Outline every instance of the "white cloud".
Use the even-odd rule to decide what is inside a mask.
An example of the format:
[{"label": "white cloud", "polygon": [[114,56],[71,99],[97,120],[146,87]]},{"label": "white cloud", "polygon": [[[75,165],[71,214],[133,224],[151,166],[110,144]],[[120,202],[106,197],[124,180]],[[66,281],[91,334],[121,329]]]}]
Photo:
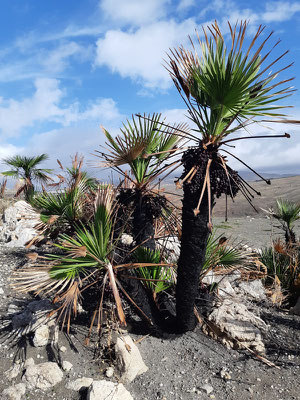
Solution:
[{"label": "white cloud", "polygon": [[35,91],[32,96],[19,101],[12,99],[6,100],[0,97],[0,131],[2,132],[0,139],[5,137],[16,136],[25,128],[33,126],[38,123],[56,122],[64,126],[66,126],[83,121],[95,120],[101,123],[108,121],[120,120],[121,116],[118,110],[115,102],[111,99],[99,99],[88,104],[84,109],[79,102],[72,103],[66,107],[59,105],[66,94],[64,90],[59,87],[59,81],[55,79],[46,79],[42,78],[35,81]]},{"label": "white cloud", "polygon": [[[22,147],[18,147],[8,143],[2,143],[0,147],[0,160],[8,158],[14,156],[23,152],[24,150],[24,148]],[[0,165],[0,168],[2,171],[5,170],[5,167]]]},{"label": "white cloud", "polygon": [[38,58],[43,69],[52,74],[61,72],[65,70],[68,66],[72,58],[81,61],[86,61],[91,58],[91,46],[86,47],[80,45],[73,41],[61,44],[52,51],[45,51],[44,49],[38,57]]},{"label": "white cloud", "polygon": [[184,11],[194,6],[195,4],[195,0],[180,0],[180,1],[177,7],[177,11],[182,12],[180,11]]},{"label": "white cloud", "polygon": [[171,82],[168,72],[162,67],[163,59],[167,59],[166,52],[170,48],[176,47],[180,44],[188,45],[187,33],[193,33],[196,27],[195,19],[188,19],[181,22],[177,22],[173,20],[157,22],[140,28],[135,31],[126,32],[119,30],[111,30],[106,33],[105,37],[97,40],[97,52],[96,65],[109,67],[113,72],[117,72],[123,77],[129,77],[134,81],[143,83],[148,88],[159,87],[157,88],[165,89],[171,86]]},{"label": "white cloud", "polygon": [[110,20],[116,21],[123,25],[130,24],[134,26],[139,26],[146,23],[151,23],[158,20],[166,15],[166,6],[172,2],[169,0],[125,0],[102,0],[100,3],[100,8]]},{"label": "white cloud", "polygon": [[264,22],[268,23],[273,22],[280,22],[289,20],[293,18],[295,13],[300,12],[300,4],[299,2],[295,2],[291,3],[284,1],[271,1],[273,2],[268,2],[266,5],[265,12],[264,12],[260,15]]}]

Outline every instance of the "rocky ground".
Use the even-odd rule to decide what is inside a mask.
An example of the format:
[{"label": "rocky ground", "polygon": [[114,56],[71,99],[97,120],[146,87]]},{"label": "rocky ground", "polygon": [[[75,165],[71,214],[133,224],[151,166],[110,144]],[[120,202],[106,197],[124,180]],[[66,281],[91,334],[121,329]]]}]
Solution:
[{"label": "rocky ground", "polygon": [[[127,307],[127,329],[121,330],[112,323],[105,326],[100,339],[94,332],[89,344],[85,343],[91,316],[83,309],[73,324],[69,333],[61,330],[47,316],[53,307],[47,299],[30,297],[12,291],[9,285],[12,271],[28,262],[25,247],[13,247],[13,241],[20,244],[22,229],[18,220],[7,218],[6,229],[14,229],[8,245],[0,245],[0,398],[12,400],[39,400],[44,399],[71,400],[130,400],[181,399],[185,400],[216,399],[267,399],[300,399],[300,316],[292,315],[287,311],[273,308],[266,299],[260,279],[249,282],[240,281],[238,274],[219,282],[219,296],[223,298],[223,303],[210,314],[206,321],[209,327],[218,322],[224,342],[229,343],[228,338],[224,337],[224,332],[243,333],[243,348],[234,350],[204,334],[200,326],[194,331],[179,336],[151,330]],[[274,231],[266,217],[231,218],[226,224],[221,217],[213,222],[219,233],[243,242],[256,249],[268,245]],[[260,358],[245,346],[259,350],[264,349],[264,358]],[[43,253],[50,250],[44,246],[36,251]],[[221,308],[225,306],[225,313],[220,317]],[[237,294],[237,302],[230,303]]]},{"label": "rocky ground", "polygon": [[[129,321],[128,331],[133,340],[140,341],[137,345],[144,361],[149,369],[129,384],[124,384],[135,400],[174,399],[243,399],[300,399],[300,317],[290,315],[284,311],[279,311],[265,304],[261,305],[253,303],[252,307],[271,328],[264,339],[266,346],[266,358],[277,366],[269,367],[247,351],[240,351],[229,349],[202,333],[201,329],[181,335],[153,334],[136,318]],[[13,385],[15,394],[17,389],[27,390],[18,398],[35,400],[46,399],[84,399],[86,395],[86,388],[92,381],[107,380],[106,373],[110,376],[109,380],[116,382],[121,378],[115,367],[114,354],[99,351],[98,339],[92,340],[89,346],[83,345],[88,329],[82,324],[87,322],[83,317],[75,322],[69,335],[60,331],[58,341],[52,345],[50,340],[46,346],[34,347],[32,333],[18,339],[9,327],[12,316],[18,314],[32,299],[12,293],[9,287],[9,279],[12,269],[24,263],[25,250],[9,249],[3,245],[0,249],[0,281],[2,328],[0,363],[0,392]],[[25,360],[38,365],[48,362],[58,363],[57,377],[57,383],[48,388],[43,388],[43,379],[40,389],[32,384],[22,363]],[[115,370],[106,371],[110,363]],[[21,365],[19,372],[17,367],[12,371],[13,365]],[[77,380],[80,378],[91,378],[88,380]],[[12,399],[19,397],[1,397]]]}]

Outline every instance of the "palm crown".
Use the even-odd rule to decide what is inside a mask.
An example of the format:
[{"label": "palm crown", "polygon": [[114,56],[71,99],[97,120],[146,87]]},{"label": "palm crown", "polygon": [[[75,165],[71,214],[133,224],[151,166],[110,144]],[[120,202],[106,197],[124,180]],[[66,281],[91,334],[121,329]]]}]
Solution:
[{"label": "palm crown", "polygon": [[24,191],[25,195],[32,191],[33,191],[33,180],[37,181],[40,183],[45,183],[52,179],[47,175],[53,172],[51,169],[41,168],[37,168],[38,164],[48,159],[48,154],[43,154],[38,156],[34,157],[19,156],[19,155],[9,158],[3,160],[4,163],[12,167],[12,170],[2,172],[3,175],[9,176],[13,178],[20,178],[24,180],[23,186],[19,189],[17,195]]},{"label": "palm crown", "polygon": [[[230,49],[226,46],[225,41],[216,22],[208,28],[213,38],[208,38],[206,31],[203,28],[205,40],[201,41],[198,35],[201,57],[198,54],[192,42],[193,51],[185,50],[184,48],[174,49],[169,56],[169,63],[167,67],[177,88],[187,105],[191,119],[197,126],[196,131],[200,132],[204,143],[220,144],[223,138],[234,131],[267,117],[274,119],[278,122],[284,115],[280,110],[285,107],[276,103],[289,95],[294,91],[291,87],[281,87],[294,78],[284,80],[279,82],[275,81],[279,72],[289,67],[289,65],[277,71],[266,74],[287,52],[281,55],[265,67],[265,62],[272,50],[268,51],[266,55],[262,57],[260,53],[271,37],[272,31],[255,50],[255,46],[265,27],[259,27],[247,50],[243,51],[247,22],[241,22],[239,28],[229,26],[231,34],[231,45]],[[279,40],[273,47],[278,46]]]},{"label": "palm crown", "polygon": [[127,119],[127,125],[123,124],[123,128],[120,129],[121,135],[114,138],[103,127],[103,131],[108,141],[106,144],[109,148],[111,154],[105,154],[101,153],[105,158],[108,165],[115,167],[123,174],[125,173],[119,169],[120,165],[128,164],[134,179],[133,183],[138,187],[144,187],[152,181],[161,172],[160,165],[165,159],[177,150],[177,145],[182,139],[177,133],[187,127],[184,123],[173,127],[166,126],[161,120],[161,114],[154,114],[151,116],[138,117],[133,117],[131,122]]}]

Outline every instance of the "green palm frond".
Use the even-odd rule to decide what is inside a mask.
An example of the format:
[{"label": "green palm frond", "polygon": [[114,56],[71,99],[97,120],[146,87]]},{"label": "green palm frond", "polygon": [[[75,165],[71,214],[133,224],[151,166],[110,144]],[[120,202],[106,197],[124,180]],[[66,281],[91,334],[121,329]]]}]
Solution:
[{"label": "green palm frond", "polygon": [[141,183],[147,181],[159,167],[160,163],[176,150],[177,146],[181,139],[176,133],[178,129],[188,129],[185,125],[180,124],[173,127],[165,126],[161,120],[161,114],[155,114],[141,117],[132,117],[132,121],[127,121],[120,130],[121,134],[114,139],[103,127],[103,131],[107,139],[107,144],[110,154],[104,154],[107,164],[114,166],[119,166],[129,164],[132,173],[137,183]]},{"label": "green palm frond", "polygon": [[[175,282],[175,276],[173,268],[170,266],[158,266],[156,267],[151,266],[147,267],[142,267],[135,269],[136,275],[143,280],[141,281],[147,289],[148,289],[155,295],[170,288]],[[154,251],[144,247],[138,247],[134,253],[135,262],[139,263],[160,264],[161,262],[161,254],[159,250]]]},{"label": "green palm frond", "polygon": [[[272,33],[260,43],[258,43],[265,28],[260,26],[253,40],[247,48],[244,42],[247,27],[247,23],[243,22],[238,26],[233,27],[229,24],[231,35],[231,45],[227,46],[224,38],[216,22],[208,27],[212,38],[208,37],[204,28],[204,41],[199,38],[200,56],[192,42],[193,50],[189,51],[183,48],[175,49],[169,56],[170,60],[167,67],[179,92],[184,92],[189,110],[190,118],[196,125],[205,143],[214,143],[219,144],[224,137],[242,127],[249,122],[249,118],[258,121],[262,118],[268,117],[272,119],[281,118],[285,115],[281,110],[287,107],[277,103],[281,100],[291,95],[294,90],[285,84],[294,79],[277,80],[277,74],[291,65],[276,70],[277,64],[287,52],[268,64],[266,61],[271,52],[270,50],[263,58],[261,52],[271,38]],[[275,64],[275,71],[268,73]],[[195,107],[192,99],[197,103]],[[279,43],[278,41],[273,48]]]},{"label": "green palm frond", "polygon": [[216,231],[213,231],[210,235],[207,243],[205,259],[202,270],[204,274],[209,270],[213,269],[219,266],[223,267],[228,268],[240,265],[244,263],[246,259],[246,255],[245,251],[238,249],[236,246],[227,244],[227,240],[221,235],[216,235]]},{"label": "green palm frond", "polygon": [[280,219],[281,220],[287,224],[288,228],[291,228],[295,222],[299,219],[300,219],[300,204],[296,204],[286,199],[277,199],[276,201],[277,211],[273,213],[273,215],[276,219]]},{"label": "green palm frond", "polygon": [[55,295],[54,301],[61,303],[57,311],[60,312],[59,318],[62,317],[64,322],[67,317],[69,327],[71,314],[75,312],[81,291],[84,287],[84,282],[90,279],[93,283],[102,282],[104,288],[107,281],[109,281],[117,306],[117,310],[121,323],[125,324],[125,317],[123,312],[120,298],[117,287],[113,269],[109,259],[113,244],[112,239],[113,215],[114,210],[112,206],[112,200],[114,193],[110,185],[100,189],[97,197],[95,214],[93,221],[85,225],[82,224],[75,227],[75,236],[64,234],[60,235],[60,243],[55,245],[61,250],[62,254],[51,254],[46,257],[46,261],[42,267],[38,267],[34,266],[29,268],[24,267],[16,271],[14,275],[15,279],[13,287],[20,292],[24,292],[33,291],[37,294],[43,292]]}]

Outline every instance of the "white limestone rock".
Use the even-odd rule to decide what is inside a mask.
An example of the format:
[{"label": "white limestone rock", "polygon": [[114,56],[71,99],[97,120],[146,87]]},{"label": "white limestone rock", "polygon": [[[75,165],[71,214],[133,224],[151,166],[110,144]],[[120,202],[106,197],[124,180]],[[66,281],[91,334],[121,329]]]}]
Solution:
[{"label": "white limestone rock", "polygon": [[47,325],[40,325],[35,331],[34,337],[33,339],[33,343],[35,347],[40,347],[45,346],[48,344],[49,336],[49,329]]},{"label": "white limestone rock", "polygon": [[87,400],[133,400],[133,397],[131,395],[121,383],[116,383],[104,380],[94,381],[90,386],[88,391]]},{"label": "white limestone rock", "polygon": [[259,353],[265,353],[265,347],[263,341],[263,334],[269,329],[262,319],[250,312],[245,305],[238,301],[231,300],[226,298],[218,307],[214,309],[208,317],[210,324],[203,327],[204,332],[218,339],[228,347],[239,348],[249,347]]},{"label": "white limestone rock", "polygon": [[73,364],[68,361],[63,361],[62,363],[62,367],[64,371],[68,372],[73,368]]},{"label": "white limestone rock", "polygon": [[20,383],[18,384],[7,388],[2,392],[2,396],[1,399],[4,400],[22,400],[24,397],[26,390],[26,386],[24,383]]},{"label": "white limestone rock", "polygon": [[121,374],[121,381],[124,383],[129,383],[133,381],[135,377],[144,373],[149,369],[145,364],[137,347],[129,335],[121,337],[117,338],[115,349],[116,356],[119,370]]},{"label": "white limestone rock", "polygon": [[36,388],[44,390],[53,387],[63,379],[63,373],[56,363],[52,362],[46,362],[44,363],[35,365],[31,365],[26,368],[26,371],[22,379],[27,385],[31,389]]}]

